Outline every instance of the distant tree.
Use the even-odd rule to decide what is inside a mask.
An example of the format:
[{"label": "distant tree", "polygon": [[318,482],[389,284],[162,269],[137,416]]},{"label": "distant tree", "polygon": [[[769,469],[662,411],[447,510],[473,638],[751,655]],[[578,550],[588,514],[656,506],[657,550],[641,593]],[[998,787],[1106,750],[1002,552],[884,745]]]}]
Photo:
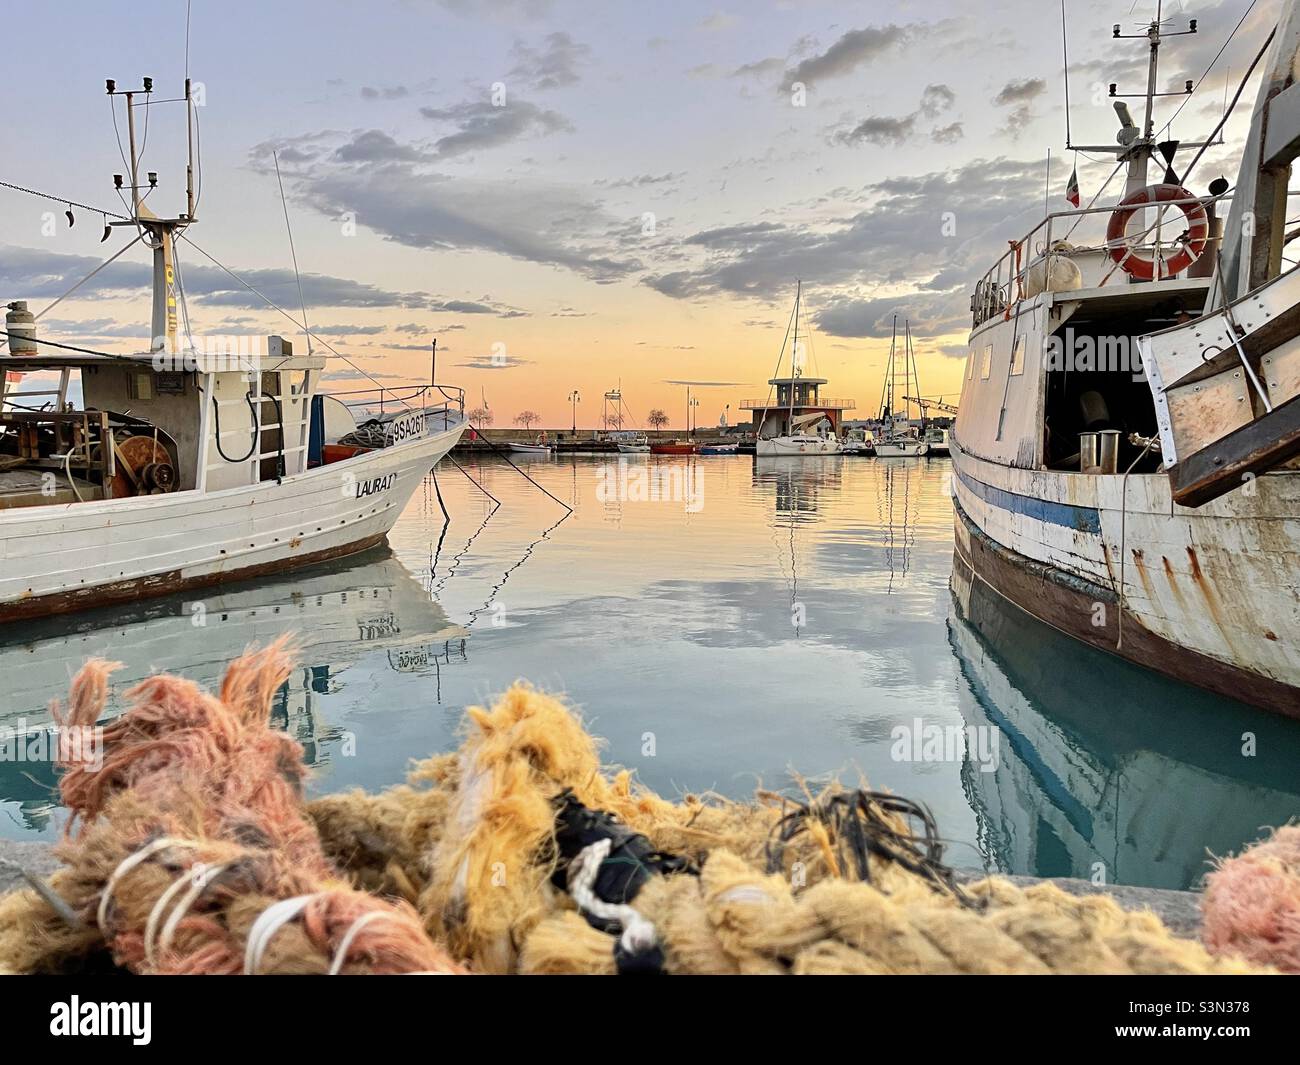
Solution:
[{"label": "distant tree", "polygon": [[614,430],[621,429],[622,425],[622,416],[617,413],[606,413],[602,419],[604,426],[607,430]]},{"label": "distant tree", "polygon": [[468,418],[473,424],[483,426],[491,426],[495,417],[488,407],[479,407],[472,410],[468,413]]},{"label": "distant tree", "polygon": [[540,422],[541,416],[537,413],[531,410],[524,410],[517,415],[514,419],[514,424],[523,426],[526,430],[530,430],[533,425]]},{"label": "distant tree", "polygon": [[669,424],[669,419],[666,413],[661,409],[656,408],[651,410],[647,416],[647,422],[653,429],[660,430]]}]

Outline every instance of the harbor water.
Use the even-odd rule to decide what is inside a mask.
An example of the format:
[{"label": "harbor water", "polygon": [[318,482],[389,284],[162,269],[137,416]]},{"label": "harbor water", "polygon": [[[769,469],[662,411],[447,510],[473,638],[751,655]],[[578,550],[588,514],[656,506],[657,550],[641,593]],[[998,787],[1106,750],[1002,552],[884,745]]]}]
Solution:
[{"label": "harbor water", "polygon": [[830,781],[891,790],[929,805],[959,867],[1172,888],[1196,886],[1211,854],[1231,852],[1300,811],[1300,725],[1182,686],[1065,638],[1002,602],[987,586],[952,587],[953,517],[947,460],[638,456],[520,460],[551,499],[499,458],[469,458],[465,475],[446,463],[417,493],[382,550],[298,573],[112,610],[11,626],[0,635],[0,839],[54,839],[65,824],[43,738],[49,700],[65,693],[70,673],[90,654],[123,661],[111,706],[120,712],[125,683],[161,669],[213,685],[226,662],[248,644],[295,632],[301,666],[276,699],[275,720],[304,742],[313,793],[382,788],[401,779],[411,759],[456,746],[465,709],[522,679],[568,698],[606,743],[605,756],[663,794],[716,792],[733,797]]}]

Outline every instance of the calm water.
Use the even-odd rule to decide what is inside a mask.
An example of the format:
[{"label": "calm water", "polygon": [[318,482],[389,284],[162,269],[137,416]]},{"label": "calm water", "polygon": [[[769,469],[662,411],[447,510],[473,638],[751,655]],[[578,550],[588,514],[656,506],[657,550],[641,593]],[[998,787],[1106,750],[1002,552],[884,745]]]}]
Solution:
[{"label": "calm water", "polygon": [[[455,746],[463,710],[522,678],[572,699],[607,745],[607,756],[665,794],[712,789],[732,796],[789,784],[792,774],[868,781],[928,803],[949,840],[952,864],[1042,875],[1104,875],[1111,882],[1183,887],[1203,874],[1206,849],[1222,854],[1300,812],[1300,727],[1165,681],[1058,636],[997,602],[983,588],[950,590],[952,527],[947,461],[632,457],[528,461],[525,469],[576,512],[557,526],[565,511],[500,461],[469,463],[482,491],[450,466],[439,470],[438,483],[452,519],[446,529],[431,479],[391,535],[392,550],[277,580],[231,587],[200,601],[187,597],[26,627],[0,641],[0,726],[34,728],[84,656],[97,653],[126,661],[124,680],[165,668],[211,684],[242,646],[291,629],[300,633],[302,667],[279,695],[275,720],[305,742],[316,793],[358,786],[376,790],[400,779],[410,758]],[[47,763],[15,760],[12,741],[0,766],[0,837],[54,837],[63,822]],[[1253,736],[1255,755],[1243,756],[1245,734]]]}]

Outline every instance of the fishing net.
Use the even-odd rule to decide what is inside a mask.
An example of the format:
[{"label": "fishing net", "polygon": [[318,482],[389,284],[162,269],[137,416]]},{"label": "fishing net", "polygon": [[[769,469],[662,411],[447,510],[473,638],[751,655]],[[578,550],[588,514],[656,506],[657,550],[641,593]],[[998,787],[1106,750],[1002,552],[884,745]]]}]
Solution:
[{"label": "fishing net", "polygon": [[[303,804],[301,749],[267,724],[270,700],[288,668],[282,644],[232,663],[219,697],[175,677],[154,677],[127,693],[134,707],[105,729],[103,765],[65,764],[61,790],[75,822],[58,851],[65,865],[43,888],[0,897],[0,972],[59,972],[117,968],[138,972],[456,972],[552,974],[1230,973],[1252,971],[1250,963],[1173,936],[1151,912],[1127,912],[1104,896],[1074,897],[1047,883],[1023,889],[996,877],[962,887],[945,864],[938,825],[922,805],[878,790],[801,786],[793,797],[762,791],[746,803],[706,794],[669,801],[600,761],[599,745],[565,703],[519,683],[489,708],[470,708],[460,749],[416,763],[406,782],[379,794],[349,792]],[[110,667],[92,662],[75,679],[65,724],[93,723],[104,705]]]}]

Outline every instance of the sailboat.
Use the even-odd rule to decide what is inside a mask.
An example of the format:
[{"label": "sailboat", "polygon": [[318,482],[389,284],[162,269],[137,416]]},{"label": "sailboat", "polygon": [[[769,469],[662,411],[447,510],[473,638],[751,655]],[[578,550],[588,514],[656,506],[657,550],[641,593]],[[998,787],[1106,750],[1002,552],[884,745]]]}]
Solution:
[{"label": "sailboat", "polygon": [[[1300,274],[1282,259],[1287,233],[1286,187],[1300,144],[1294,72],[1300,57],[1300,6],[1288,0],[1220,122],[1201,142],[1159,141],[1154,110],[1161,43],[1173,33],[1158,15],[1139,35],[1149,63],[1143,124],[1134,121],[1124,100],[1117,97],[1118,146],[1075,148],[1115,154],[1127,181],[1113,207],[1051,212],[975,283],[964,388],[951,440],[956,540],[953,581],[978,580],[1018,607],[1085,643],[1207,690],[1300,718],[1300,286]],[[1264,73],[1225,228],[1217,215],[1231,185],[1218,177],[1200,194],[1188,188],[1199,159],[1218,136],[1260,63]],[[1166,165],[1163,180],[1149,184],[1148,165],[1155,158]],[[1090,221],[1105,226],[1105,238],[1088,236]]]},{"label": "sailboat", "polygon": [[[890,348],[882,390],[881,415],[881,431],[875,442],[875,453],[880,458],[924,457],[929,453],[930,443],[920,435],[908,417],[908,395],[916,381],[909,323],[905,322],[905,343],[901,357],[897,351],[897,315],[893,322]],[[900,413],[895,405],[896,389],[899,385],[898,363],[902,362],[902,380],[900,396],[905,407]]]},{"label": "sailboat", "polygon": [[[794,341],[789,347],[789,376],[778,375],[787,349],[784,343],[778,359],[777,375],[769,380],[769,394],[766,400],[742,402],[740,408],[754,412],[757,457],[791,457],[840,454],[839,428],[844,410],[854,408],[854,401],[823,398],[818,392],[827,379],[804,375],[805,362],[804,351],[810,340],[810,333],[805,329],[804,340],[799,339],[802,285],[799,281],[791,320]],[[788,326],[786,337],[789,341],[791,330]],[[775,389],[774,403],[771,389]]]},{"label": "sailboat", "polygon": [[[152,334],[145,350],[123,355],[43,339],[25,300],[8,303],[0,384],[0,622],[57,614],[263,575],[359,552],[383,541],[424,477],[461,437],[465,424],[463,391],[434,383],[403,389],[375,388],[369,403],[333,400],[319,390],[326,360],[310,343],[328,345],[306,329],[309,350],[303,354],[278,335],[254,344],[254,338],[207,338],[199,345],[190,331],[178,245],[197,248],[187,233],[197,222],[193,177],[186,184],[186,212],[159,218],[142,200],[158,186],[154,172],[142,188],[134,111],[154,92],[151,78],[126,92],[107,82],[112,105],[125,96],[129,148],[130,216],[116,216],[105,230],[124,225],[151,250],[153,265]],[[55,389],[18,391],[12,385],[33,373],[56,379]],[[350,411],[358,404],[378,413],[357,426]],[[194,107],[188,77],[183,100],[191,117]],[[75,408],[74,374],[79,377],[81,408]],[[192,139],[187,174],[195,173]]]}]

